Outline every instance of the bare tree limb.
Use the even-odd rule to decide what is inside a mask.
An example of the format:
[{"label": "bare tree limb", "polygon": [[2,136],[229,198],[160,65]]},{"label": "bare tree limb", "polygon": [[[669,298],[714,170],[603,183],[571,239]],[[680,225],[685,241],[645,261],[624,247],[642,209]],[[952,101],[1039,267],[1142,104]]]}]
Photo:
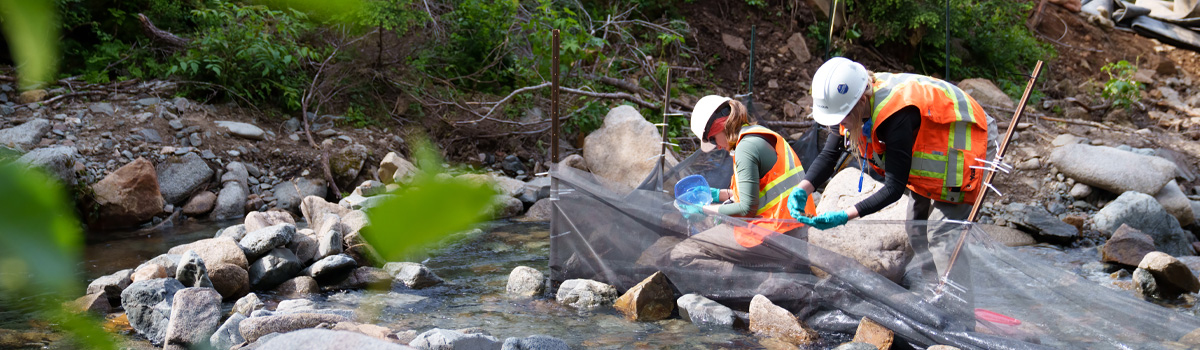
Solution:
[{"label": "bare tree limb", "polygon": [[139,13],[138,18],[146,35],[155,41],[163,44],[172,49],[177,50],[186,48],[190,40],[179,37],[171,33],[158,28],[143,14]]}]

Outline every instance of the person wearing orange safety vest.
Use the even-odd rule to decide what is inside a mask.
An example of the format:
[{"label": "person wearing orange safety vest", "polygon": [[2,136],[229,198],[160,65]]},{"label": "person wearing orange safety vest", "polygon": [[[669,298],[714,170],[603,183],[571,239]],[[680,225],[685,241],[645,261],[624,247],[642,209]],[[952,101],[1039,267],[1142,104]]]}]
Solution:
[{"label": "person wearing orange safety vest", "polygon": [[[701,139],[701,151],[708,152],[717,149],[731,151],[734,162],[734,172],[730,189],[710,189],[714,204],[680,208],[685,215],[714,214],[745,218],[751,225],[719,225],[695,235],[676,246],[672,253],[673,261],[682,266],[700,266],[709,271],[730,271],[746,257],[761,257],[765,254],[759,251],[764,240],[771,236],[783,234],[793,234],[804,225],[793,220],[788,211],[789,193],[805,176],[801,162],[784,137],[764,127],[750,122],[746,108],[741,102],[720,96],[710,95],[699,100],[692,113],[691,130]],[[795,257],[778,256],[780,267]],[[812,203],[805,198],[809,210],[813,209]]]},{"label": "person wearing orange safety vest", "polygon": [[[997,134],[995,124],[976,100],[954,85],[942,80],[917,74],[870,73],[860,63],[836,56],[824,63],[814,74],[812,87],[813,119],[821,125],[838,126],[839,135],[830,137],[805,178],[791,194],[791,215],[800,221],[822,230],[846,224],[848,220],[872,214],[897,201],[907,192],[911,202],[908,217],[910,238],[919,255],[914,260],[927,270],[935,266],[939,277],[943,274],[951,251],[957,243],[958,224],[939,224],[943,220],[966,220],[975,200],[983,189],[984,163],[994,159]],[[883,176],[884,188],[849,208],[822,213],[810,218],[805,215],[817,213],[802,208],[804,199],[832,175],[838,157],[847,147],[856,155],[864,172],[873,171]],[[961,255],[954,271],[965,271],[967,265],[965,256]],[[914,224],[912,220],[930,220],[930,224]],[[956,273],[957,277],[969,280],[969,274]]]}]

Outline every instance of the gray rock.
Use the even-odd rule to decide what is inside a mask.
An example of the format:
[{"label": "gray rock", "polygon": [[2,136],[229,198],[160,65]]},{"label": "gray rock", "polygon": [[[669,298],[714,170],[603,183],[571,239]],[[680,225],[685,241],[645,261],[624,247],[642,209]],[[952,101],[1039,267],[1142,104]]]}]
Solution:
[{"label": "gray rock", "polygon": [[1174,298],[1181,294],[1200,292],[1200,282],[1187,265],[1175,258],[1162,252],[1151,252],[1146,254],[1138,265],[1138,269],[1150,272],[1153,276],[1158,288],[1159,294],[1168,298]]},{"label": "gray rock", "polygon": [[319,246],[316,236],[312,229],[301,229],[293,236],[291,241],[285,246],[296,255],[303,265],[308,265],[317,258]]},{"label": "gray rock", "polygon": [[219,193],[217,198],[217,202],[211,214],[213,218],[219,220],[239,218],[243,217],[246,213],[245,206],[247,194],[240,185],[233,183],[225,185]]},{"label": "gray rock", "polygon": [[222,175],[221,180],[222,185],[226,185],[230,182],[235,182],[239,184],[247,195],[251,193],[249,186],[249,175],[248,170],[244,164],[240,162],[232,162],[226,165],[226,172]]},{"label": "gray rock", "polygon": [[1081,199],[1086,197],[1090,195],[1092,191],[1091,187],[1085,184],[1081,183],[1077,183],[1070,189],[1070,197],[1077,199]]},{"label": "gray rock", "polygon": [[[1177,170],[1175,164],[1170,161],[1158,157],[1148,156],[1107,147],[1076,144],[1069,144],[1055,149],[1051,155],[1051,160],[1063,174],[1080,182],[1115,193],[1123,193],[1127,191],[1134,191],[1149,194],[1158,193],[1162,187],[1174,178]],[[1138,171],[1129,171],[1129,169],[1138,169]]]},{"label": "gray rock", "polygon": [[124,290],[132,283],[130,279],[135,269],[124,269],[116,272],[112,274],[100,277],[90,283],[86,290],[86,294],[104,293],[112,299],[121,295]]},{"label": "gray rock", "polygon": [[75,170],[77,163],[81,161],[82,157],[75,147],[65,146],[52,146],[33,150],[21,156],[17,161],[28,166],[42,169],[49,175],[54,177],[62,184],[69,187],[75,185],[78,179],[78,175]]},{"label": "gray rock", "polygon": [[512,217],[519,215],[524,211],[524,203],[519,199],[503,194],[493,196],[492,205],[490,209],[490,215],[495,219],[500,219]]},{"label": "gray rock", "polygon": [[876,346],[868,343],[860,342],[851,342],[842,344],[832,350],[879,350]]},{"label": "gray rock", "polygon": [[252,124],[229,121],[218,121],[214,123],[219,127],[224,128],[234,135],[240,137],[252,140],[263,140],[265,133],[262,129]]},{"label": "gray rock", "polygon": [[192,133],[188,138],[189,142],[192,147],[199,147],[203,145],[202,140],[200,137],[199,133]]},{"label": "gray rock", "polygon": [[[825,230],[808,230],[809,240],[811,244],[853,259],[875,272],[897,283],[903,278],[904,268],[912,258],[913,252],[908,233],[902,225],[847,225]],[[847,169],[840,172],[829,181],[821,199],[815,208],[817,213],[821,213],[839,210],[855,205],[877,191],[882,189],[884,185],[868,177],[862,177],[861,172],[855,169]],[[905,194],[901,199],[866,217],[871,220],[906,220],[911,202]],[[859,192],[860,177],[863,182]]]},{"label": "gray rock", "polygon": [[368,155],[368,150],[365,146],[355,143],[346,146],[330,155],[329,161],[329,165],[333,178],[337,183],[340,188],[349,188],[353,185],[353,181],[359,174]]},{"label": "gray rock", "polygon": [[379,181],[372,180],[368,180],[356,187],[353,193],[364,197],[369,197],[381,194],[386,193],[386,189],[385,184]]},{"label": "gray rock", "polygon": [[137,100],[137,103],[143,106],[150,107],[158,104],[161,103],[161,99],[154,97],[147,97],[149,98],[144,98]]},{"label": "gray rock", "polygon": [[295,118],[289,118],[284,124],[284,132],[298,132],[301,128],[301,123],[299,119]]},{"label": "gray rock", "polygon": [[285,300],[280,302],[276,308],[276,313],[298,313],[302,311],[309,311],[317,309],[317,305],[314,301],[306,299],[294,299],[290,300]]},{"label": "gray rock", "polygon": [[288,224],[295,225],[295,222],[290,213],[288,213],[281,211],[254,211],[249,213],[248,213],[244,221],[245,227],[248,232],[252,232],[260,230],[264,228],[281,224]]},{"label": "gray rock", "polygon": [[1194,250],[1191,245],[1195,238],[1181,228],[1177,220],[1163,209],[1161,205],[1150,195],[1131,191],[1124,193],[1096,213],[1093,217],[1094,227],[1107,237],[1117,230],[1123,223],[1152,237],[1158,250],[1174,256],[1184,256],[1195,255]]},{"label": "gray rock", "polygon": [[506,292],[510,295],[522,297],[536,297],[541,295],[545,291],[544,275],[541,271],[527,266],[518,266],[510,273],[506,287]]},{"label": "gray rock", "polygon": [[351,195],[343,198],[339,203],[339,205],[349,209],[358,210],[367,210],[378,207],[383,204],[388,200],[395,197],[394,195],[387,194],[372,196],[374,197],[366,197],[356,194],[351,194]]},{"label": "gray rock", "polygon": [[240,314],[248,316],[257,310],[263,309],[265,305],[255,293],[250,293],[236,301],[233,310],[234,313]]},{"label": "gray rock", "polygon": [[189,250],[184,253],[176,272],[176,279],[180,281],[185,287],[191,287],[212,288],[213,284],[209,278],[205,264],[203,260],[194,250]]},{"label": "gray rock", "polygon": [[107,102],[92,103],[88,108],[92,113],[97,114],[106,114],[110,116],[114,115],[116,111],[112,104]]},{"label": "gray rock", "polygon": [[[323,323],[332,324],[351,321],[345,317],[336,315],[307,313],[299,314],[277,315],[258,317],[252,317],[242,321],[239,325],[240,332],[245,339],[249,342],[257,341],[260,337],[272,333],[286,333],[298,330],[315,327]],[[325,343],[325,341],[315,342],[316,343]],[[308,348],[303,346],[297,348]]]},{"label": "gray rock", "polygon": [[1174,179],[1167,183],[1158,193],[1154,195],[1155,199],[1161,204],[1164,209],[1178,220],[1181,226],[1187,226],[1195,222],[1195,216],[1191,209],[1191,205],[1190,201]]},{"label": "gray rock", "polygon": [[158,176],[160,191],[166,203],[177,204],[190,198],[192,194],[211,179],[214,172],[203,158],[193,153],[189,153],[181,157],[173,157],[160,163],[155,169]]},{"label": "gray rock", "polygon": [[523,216],[512,219],[521,222],[549,222],[552,215],[552,204],[549,198],[545,198],[539,200],[531,206],[528,209]]},{"label": "gray rock", "polygon": [[190,348],[204,346],[221,324],[221,296],[212,288],[186,288],[175,293],[172,304],[180,306],[172,309],[166,333],[166,342],[170,345],[176,345]]},{"label": "gray rock", "polygon": [[410,162],[394,152],[389,152],[380,163],[377,174],[379,179],[385,184],[398,183],[407,183],[417,171],[417,168]]},{"label": "gray rock", "polygon": [[1001,107],[1009,109],[1015,108],[1015,104],[1012,98],[1006,94],[991,81],[983,78],[977,78],[973,79],[967,79],[962,81],[957,84],[959,88],[982,104]]},{"label": "gray rock", "polygon": [[302,275],[285,281],[274,289],[274,293],[277,297],[284,298],[309,298],[317,295],[320,291],[319,283],[312,277]]},{"label": "gray rock", "polygon": [[340,281],[344,278],[357,267],[357,263],[351,258],[343,254],[324,257],[301,272],[301,275],[312,277],[320,282],[323,281],[327,284],[331,282],[335,282]]},{"label": "gray rock", "polygon": [[222,324],[210,338],[210,343],[215,349],[222,350],[227,350],[246,341],[241,335],[239,328],[240,323],[248,317],[240,313],[234,313]]},{"label": "gray rock", "polygon": [[184,124],[178,119],[174,119],[170,121],[169,120],[168,124],[172,129],[176,130],[180,130],[184,128]]},{"label": "gray rock", "polygon": [[303,268],[297,257],[289,250],[280,248],[276,248],[268,254],[251,264],[249,271],[251,285],[257,290],[271,289],[296,275]]},{"label": "gray rock", "polygon": [[393,276],[382,269],[368,266],[360,266],[344,280],[335,284],[324,288],[327,290],[338,290],[361,289],[373,286],[381,288],[390,288]]},{"label": "gray rock", "polygon": [[613,286],[592,280],[582,279],[572,279],[563,282],[560,286],[556,295],[556,299],[559,303],[566,304],[579,309],[589,310],[605,306],[611,306],[618,296],[617,291]]},{"label": "gray rock", "polygon": [[164,278],[137,282],[132,284],[121,293],[122,306],[125,310],[129,322],[134,330],[148,338],[152,344],[162,344],[165,339],[167,329],[171,314],[171,307],[175,293],[185,288],[179,281],[171,278]]},{"label": "gray rock", "polygon": [[1040,206],[1025,205],[1020,203],[1014,203],[1009,205],[1009,212],[1016,215],[1013,224],[1025,231],[1031,233],[1038,241],[1059,244],[1066,244],[1078,238],[1079,234],[1079,230],[1075,226],[1065,223]]},{"label": "gray rock", "polygon": [[1144,298],[1156,298],[1161,299],[1167,297],[1160,292],[1156,281],[1154,277],[1149,271],[1140,268],[1136,268],[1132,274],[1132,280],[1136,292]]},{"label": "gray rock", "polygon": [[519,338],[511,337],[506,339],[502,346],[501,350],[568,350],[570,349],[566,342],[560,339],[543,335],[534,335],[524,338]]},{"label": "gray rock", "polygon": [[340,331],[321,329],[304,329],[298,331],[282,334],[261,345],[257,350],[291,350],[295,349],[318,350],[336,350],[359,349],[384,350],[406,350],[414,348],[378,339],[359,333],[347,331]]},{"label": "gray rock", "polygon": [[[625,190],[637,187],[659,163],[647,160],[661,155],[661,136],[656,127],[642,116],[635,107],[627,106],[620,106],[613,109],[605,116],[603,126],[586,137],[583,157],[587,162],[587,166],[593,173],[622,186]],[[672,167],[679,162],[672,155],[667,155],[667,167]]]},{"label": "gray rock", "polygon": [[442,279],[424,265],[418,263],[406,262],[390,262],[384,265],[384,270],[410,288],[415,289],[420,289],[440,284],[444,282]]},{"label": "gray rock", "polygon": [[6,129],[0,130],[0,146],[13,147],[24,149],[30,148],[39,144],[43,136],[51,130],[51,124],[49,120],[38,118],[26,122],[18,126]]},{"label": "gray rock", "polygon": [[138,134],[147,142],[154,143],[162,143],[163,141],[161,136],[156,130],[148,128],[143,128],[138,130]]},{"label": "gray rock", "polygon": [[183,254],[193,249],[208,266],[215,266],[221,264],[230,264],[242,268],[243,270],[248,268],[248,261],[243,251],[236,242],[232,238],[224,237],[205,239],[174,247],[168,250],[168,254]]},{"label": "gray rock", "polygon": [[134,271],[141,269],[144,266],[151,264],[155,264],[164,267],[169,277],[174,278],[178,265],[182,258],[182,254],[171,254],[162,254],[143,263],[133,270]]},{"label": "gray rock", "polygon": [[282,209],[298,213],[301,200],[309,196],[314,196],[324,198],[327,192],[327,186],[323,180],[316,180],[299,177],[286,182],[283,182],[273,188],[277,201],[276,207]]},{"label": "gray rock", "polygon": [[[340,216],[345,224],[347,216],[352,210],[344,208],[336,204],[327,202],[323,198],[315,196],[304,197],[300,206],[301,211],[310,228],[320,228],[323,224],[323,220],[329,212],[330,213]],[[343,232],[344,235],[351,232]]]},{"label": "gray rock", "polygon": [[295,225],[283,223],[263,228],[246,234],[238,243],[250,261],[265,254],[278,247],[287,245],[296,233]]},{"label": "gray rock", "polygon": [[714,301],[697,294],[688,294],[681,297],[677,300],[677,304],[679,312],[681,318],[688,319],[694,324],[701,327],[730,328],[734,326],[735,318],[733,310]]},{"label": "gray rock", "polygon": [[247,233],[244,224],[237,224],[218,230],[215,236],[216,238],[223,237],[227,237],[232,239],[235,241],[239,241],[243,239]]},{"label": "gray rock", "polygon": [[343,226],[340,217],[334,214],[326,214],[324,219],[322,225],[317,232],[317,241],[318,245],[316,257],[322,258],[343,253],[343,245],[344,241]]},{"label": "gray rock", "polygon": [[762,336],[778,338],[783,341],[792,344],[805,346],[812,345],[819,337],[816,331],[809,328],[791,312],[773,303],[767,298],[761,295],[754,295],[749,308],[749,330]]},{"label": "gray rock", "polygon": [[480,334],[465,334],[457,331],[435,328],[417,336],[409,345],[417,348],[433,350],[490,350],[501,349],[502,345],[497,338],[488,335]]}]

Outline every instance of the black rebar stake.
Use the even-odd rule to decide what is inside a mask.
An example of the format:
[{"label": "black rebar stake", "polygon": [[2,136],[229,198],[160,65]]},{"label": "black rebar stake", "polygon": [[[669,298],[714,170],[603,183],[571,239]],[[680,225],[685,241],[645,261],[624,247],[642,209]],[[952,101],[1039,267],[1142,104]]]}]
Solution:
[{"label": "black rebar stake", "polygon": [[946,71],[944,80],[949,82],[951,78],[950,77],[950,0],[945,0],[946,8],[946,18],[945,22],[946,30],[945,55],[945,60],[944,62]]},{"label": "black rebar stake", "polygon": [[[550,155],[552,166],[557,166],[559,162],[559,147],[558,143],[560,130],[559,115],[559,49],[560,43],[559,30],[555,28],[552,32],[551,65],[551,106],[550,110],[551,118],[551,148]],[[551,172],[551,196],[550,200],[551,210],[550,230],[551,236],[550,240],[551,246],[549,257],[550,283],[549,287],[553,287],[556,281],[561,281],[560,271],[554,268],[553,264],[558,262],[553,237],[558,234],[558,218],[561,214],[561,210],[557,202],[559,198],[559,186],[558,181]]]},{"label": "black rebar stake", "polygon": [[670,92],[671,81],[671,72],[669,66],[666,73],[665,94],[663,102],[663,110],[661,136],[661,142],[662,142],[659,160],[658,183],[662,190],[666,193],[666,186],[664,181],[665,165],[665,153],[667,150],[667,145],[668,118],[671,90]]}]

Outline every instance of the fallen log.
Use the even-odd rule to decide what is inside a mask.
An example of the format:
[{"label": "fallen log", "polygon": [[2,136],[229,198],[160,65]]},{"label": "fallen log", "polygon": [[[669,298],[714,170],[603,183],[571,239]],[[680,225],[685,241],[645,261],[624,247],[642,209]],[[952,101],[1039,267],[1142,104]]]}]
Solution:
[{"label": "fallen log", "polygon": [[153,24],[148,17],[143,14],[139,13],[138,18],[145,34],[155,42],[162,44],[170,49],[174,50],[185,49],[190,41],[189,39],[182,38],[164,30],[160,29]]}]

